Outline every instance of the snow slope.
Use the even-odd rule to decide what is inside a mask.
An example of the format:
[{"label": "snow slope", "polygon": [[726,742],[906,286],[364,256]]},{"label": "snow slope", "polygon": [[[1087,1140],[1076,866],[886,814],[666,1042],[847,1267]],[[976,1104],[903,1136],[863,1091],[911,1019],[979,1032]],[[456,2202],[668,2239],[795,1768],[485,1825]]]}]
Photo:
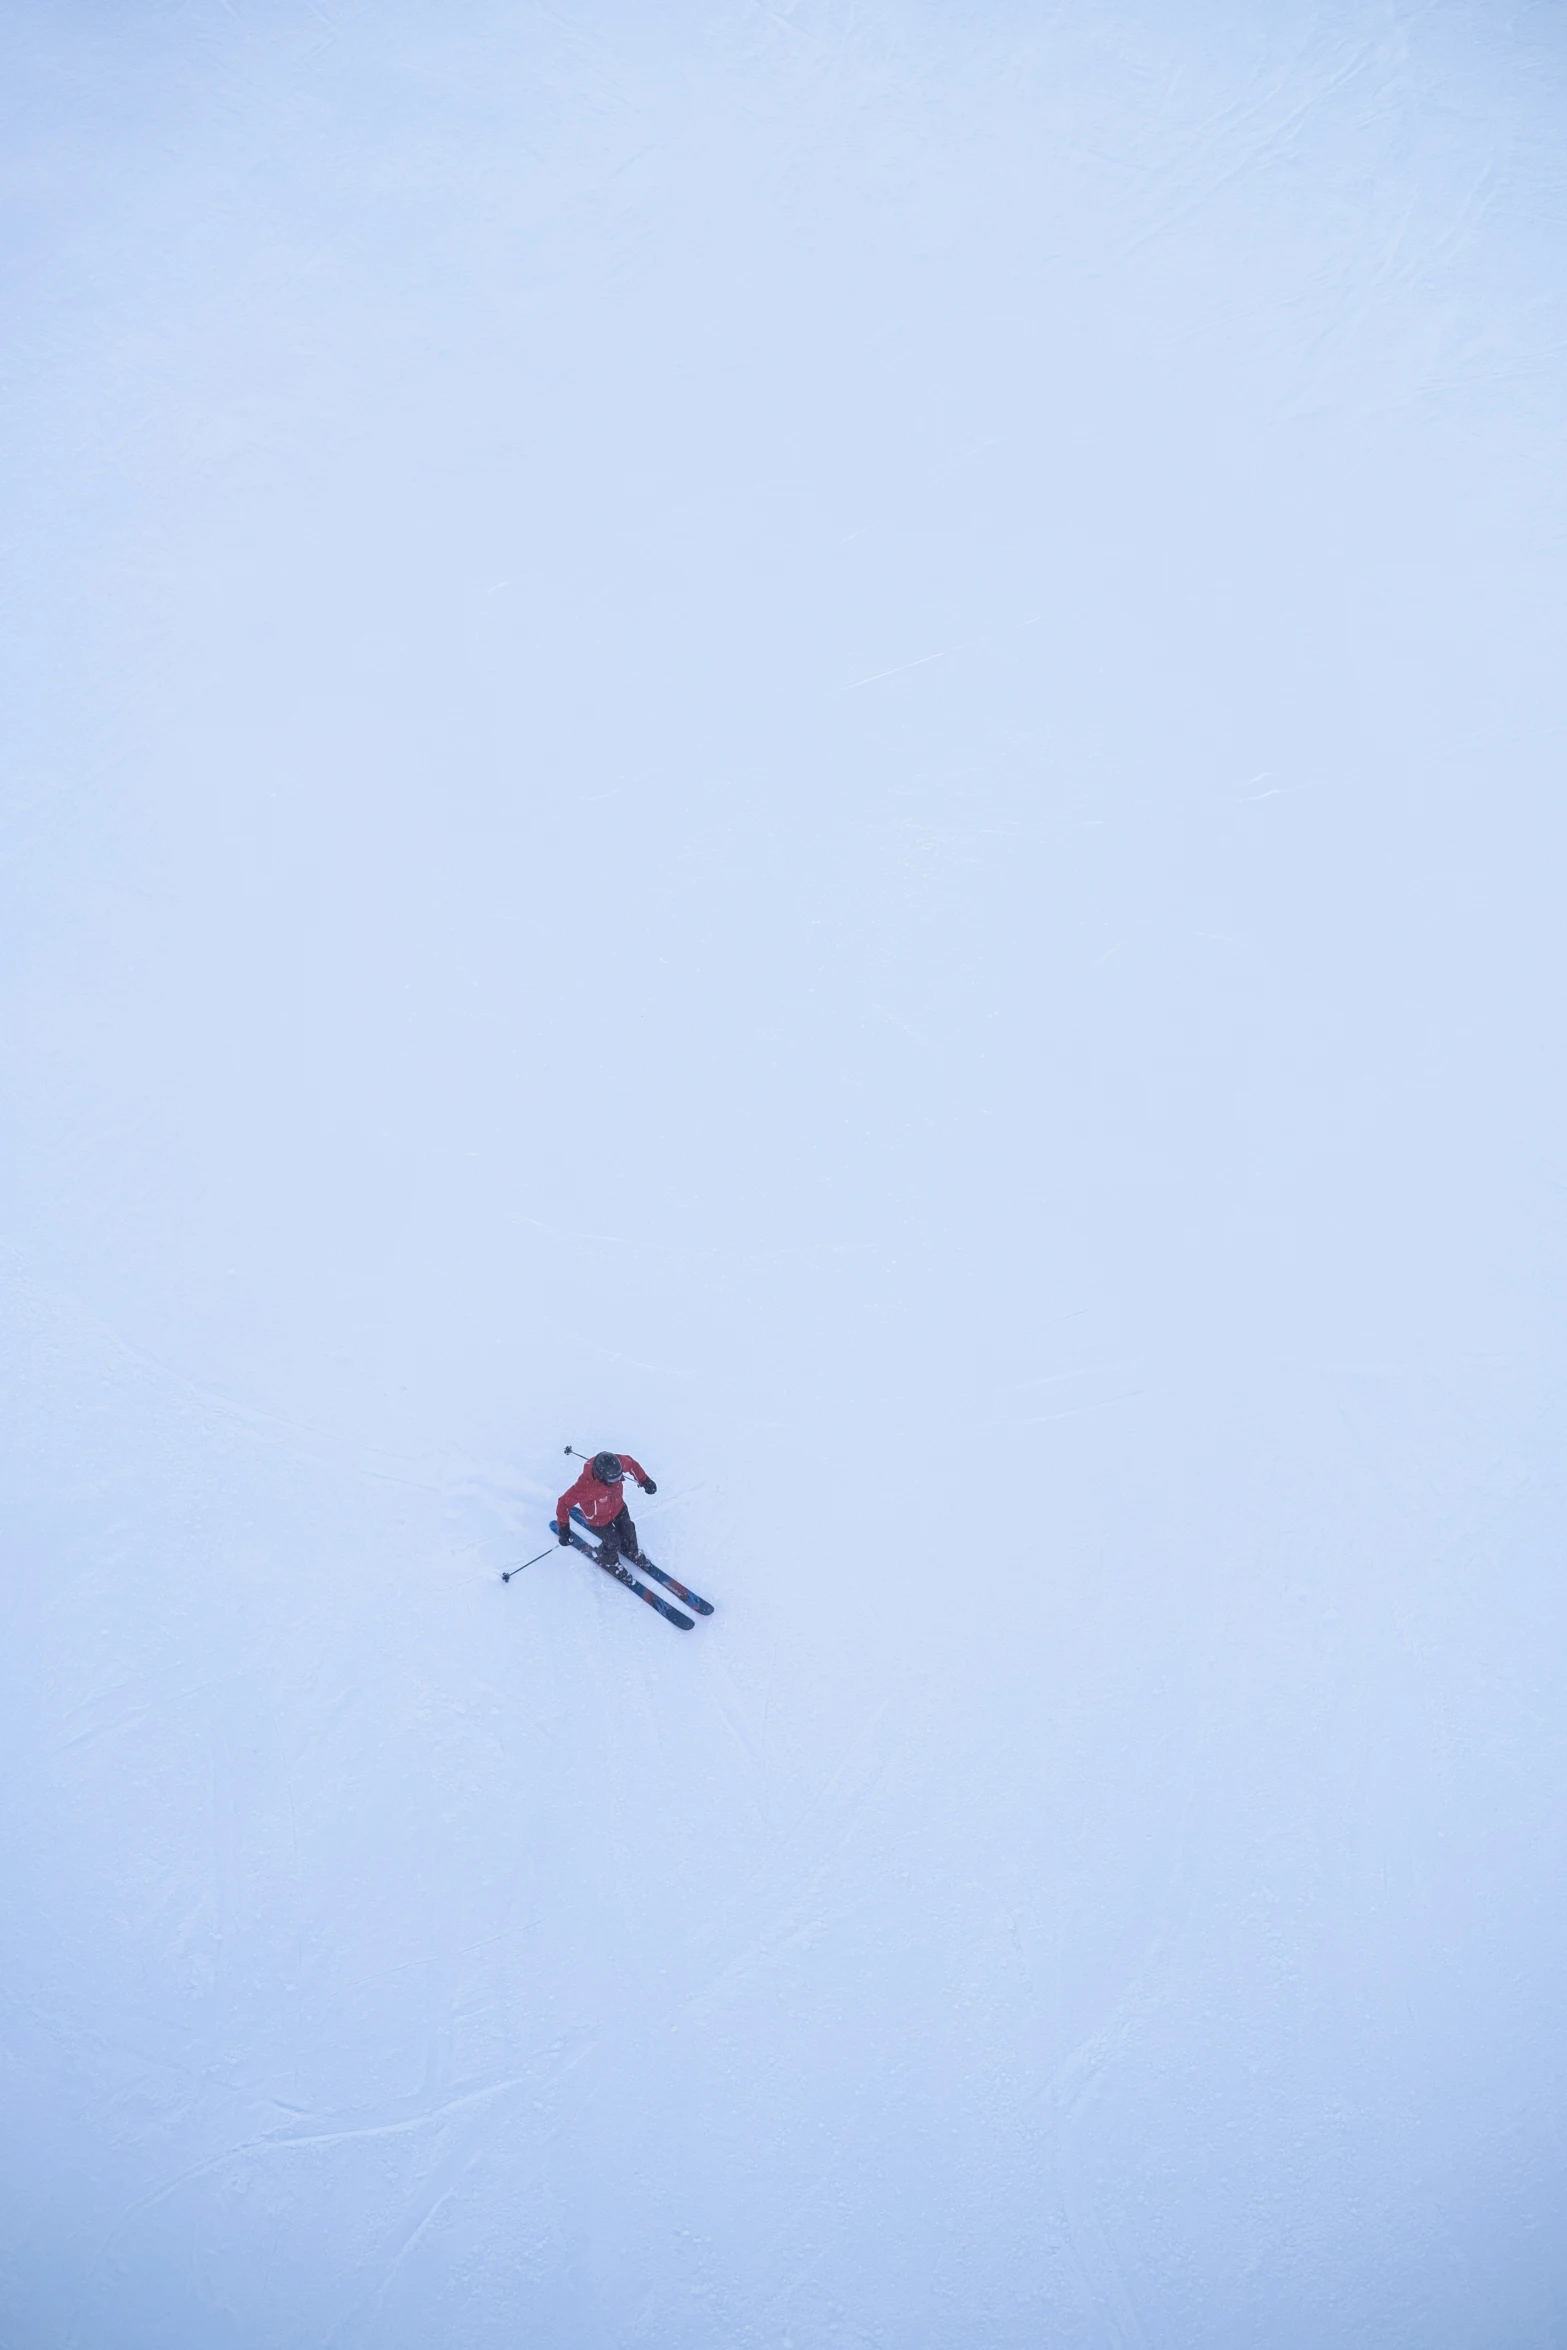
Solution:
[{"label": "snow slope", "polygon": [[[1563,1217],[1561,19],[1545,7],[731,0],[412,0],[56,9],[20,0],[3,23],[8,202],[3,1055],[4,1839],[0,2340],[3,2350],[958,2350],[1546,2350],[1565,2322]],[[573,1557],[498,1576],[539,1546],[571,1444],[630,1446],[660,1481],[643,1537],[720,1612],[681,1636]]]}]

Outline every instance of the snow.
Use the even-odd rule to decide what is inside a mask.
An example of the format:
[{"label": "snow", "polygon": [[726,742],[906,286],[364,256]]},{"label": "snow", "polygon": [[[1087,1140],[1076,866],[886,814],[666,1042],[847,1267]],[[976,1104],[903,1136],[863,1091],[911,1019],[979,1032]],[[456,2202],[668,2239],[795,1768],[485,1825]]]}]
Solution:
[{"label": "snow", "polygon": [[[20,0],[3,25],[8,211],[3,995],[4,1843],[0,2338],[8,2350],[741,2350],[1546,2349],[1562,2328],[1567,1599],[1563,1591],[1563,617],[1561,21],[1548,9],[829,1],[410,0],[54,9]],[[635,1510],[648,1549],[719,1609],[683,1635],[572,1556],[539,1550],[572,1445],[631,1448],[660,1484]]]}]

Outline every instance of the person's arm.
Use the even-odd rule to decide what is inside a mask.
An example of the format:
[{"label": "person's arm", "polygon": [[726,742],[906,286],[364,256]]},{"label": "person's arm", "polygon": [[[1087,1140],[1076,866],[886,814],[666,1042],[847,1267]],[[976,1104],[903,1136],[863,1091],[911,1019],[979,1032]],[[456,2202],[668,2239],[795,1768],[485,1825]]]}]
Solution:
[{"label": "person's arm", "polygon": [[559,1541],[563,1544],[570,1544],[570,1512],[573,1504],[580,1494],[585,1482],[586,1472],[558,1499],[556,1521]]},{"label": "person's arm", "polygon": [[655,1483],[639,1463],[626,1452],[619,1455],[624,1469],[629,1470],[643,1491],[651,1494],[657,1491]]}]

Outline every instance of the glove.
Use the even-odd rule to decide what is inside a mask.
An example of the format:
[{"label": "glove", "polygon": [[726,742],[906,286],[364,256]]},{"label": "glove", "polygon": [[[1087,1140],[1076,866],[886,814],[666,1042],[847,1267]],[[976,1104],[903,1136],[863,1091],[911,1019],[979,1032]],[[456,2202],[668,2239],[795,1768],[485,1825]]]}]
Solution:
[{"label": "glove", "polygon": [[560,1546],[567,1547],[571,1545],[572,1537],[568,1528],[562,1526],[558,1533],[558,1541]]},{"label": "glove", "polygon": [[655,1480],[648,1478],[642,1481],[642,1490],[649,1495],[655,1494],[657,1490]]}]

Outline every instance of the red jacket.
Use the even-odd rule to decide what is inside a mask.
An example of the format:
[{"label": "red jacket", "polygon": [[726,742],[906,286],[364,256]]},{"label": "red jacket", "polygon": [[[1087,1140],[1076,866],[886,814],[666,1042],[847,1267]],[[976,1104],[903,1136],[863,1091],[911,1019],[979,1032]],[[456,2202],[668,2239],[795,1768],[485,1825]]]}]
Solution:
[{"label": "red jacket", "polygon": [[[621,1484],[605,1484],[597,1478],[590,1461],[575,1482],[560,1498],[557,1505],[556,1523],[563,1528],[569,1525],[571,1508],[576,1505],[591,1528],[599,1529],[609,1524],[625,1504]],[[618,1455],[626,1472],[640,1484],[646,1484],[646,1472],[632,1456],[623,1452]]]}]

